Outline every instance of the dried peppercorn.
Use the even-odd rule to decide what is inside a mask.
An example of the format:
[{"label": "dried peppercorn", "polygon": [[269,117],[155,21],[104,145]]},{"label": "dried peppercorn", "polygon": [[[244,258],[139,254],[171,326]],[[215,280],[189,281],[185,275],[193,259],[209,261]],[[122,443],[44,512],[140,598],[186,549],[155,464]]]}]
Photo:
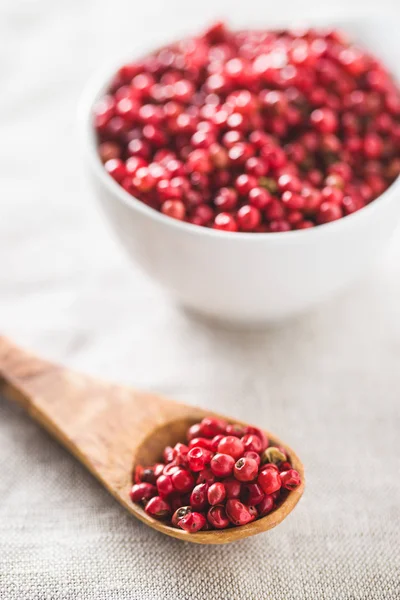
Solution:
[{"label": "dried peppercorn", "polygon": [[282,452],[279,448],[271,446],[265,450],[261,456],[261,460],[262,464],[268,463],[272,463],[276,465],[282,462],[286,461],[286,454]]},{"label": "dried peppercorn", "polygon": [[[174,447],[168,446],[164,449],[163,457],[167,462],[145,467],[137,465],[133,474],[133,486],[130,493],[131,500],[144,506],[147,514],[157,519],[161,519],[189,533],[243,525],[268,514],[276,508],[289,492],[301,484],[300,475],[292,466],[283,448],[275,446],[267,447],[269,442],[263,431],[256,428],[233,425],[210,417],[190,427],[187,433],[188,445],[178,442]],[[272,461],[262,464],[261,460]],[[246,450],[250,447],[258,450]]]},{"label": "dried peppercorn", "polygon": [[[362,51],[339,34],[317,29],[307,29],[306,36],[293,30],[254,32],[250,30],[231,31],[224,25],[217,36],[210,35],[214,25],[204,33],[155,51],[140,61],[123,64],[93,110],[93,126],[97,135],[99,158],[108,174],[128,193],[169,218],[225,232],[277,233],[308,229],[343,218],[361,209],[380,195],[400,175],[399,138],[400,116],[400,94],[396,83],[384,66],[368,52]],[[218,419],[209,418],[188,433],[188,438],[233,435]],[[268,58],[276,53],[281,58],[274,62]],[[241,432],[238,437],[255,432]]]}]

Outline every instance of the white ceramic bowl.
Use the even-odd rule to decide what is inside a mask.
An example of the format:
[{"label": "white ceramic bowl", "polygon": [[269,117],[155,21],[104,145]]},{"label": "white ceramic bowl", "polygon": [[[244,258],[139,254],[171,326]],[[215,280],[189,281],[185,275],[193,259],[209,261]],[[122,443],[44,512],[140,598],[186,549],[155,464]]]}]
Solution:
[{"label": "white ceramic bowl", "polygon": [[[179,222],[157,212],[129,195],[106,173],[97,155],[95,137],[91,122],[93,104],[102,93],[113,72],[114,67],[90,83],[85,94],[80,117],[83,134],[84,148],[97,196],[114,230],[131,258],[182,305],[202,314],[236,324],[251,324],[276,321],[302,312],[341,289],[363,273],[368,266],[382,253],[400,218],[400,183],[399,179],[380,197],[359,212],[337,221],[308,230],[272,234],[226,233]],[[397,47],[397,25],[389,20],[369,20],[355,23],[333,24],[342,28],[385,61],[396,77],[400,80],[400,62]]]}]

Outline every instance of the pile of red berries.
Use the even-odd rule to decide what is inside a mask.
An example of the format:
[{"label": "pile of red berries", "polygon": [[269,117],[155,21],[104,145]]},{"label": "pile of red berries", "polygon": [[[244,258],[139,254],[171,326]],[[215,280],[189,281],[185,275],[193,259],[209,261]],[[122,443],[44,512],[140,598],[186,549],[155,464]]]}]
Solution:
[{"label": "pile of red berries", "polygon": [[168,446],[163,453],[163,463],[158,463],[150,467],[136,466],[134,476],[134,484],[130,494],[133,502],[143,504],[147,514],[158,519],[168,520],[172,525],[193,533],[200,530],[219,529],[243,525],[269,514],[285,497],[288,492],[301,484],[300,474],[293,469],[284,448],[271,446],[263,431],[253,427],[233,425],[219,419],[206,417],[201,422],[190,427],[187,433],[188,444],[178,443],[173,448]]},{"label": "pile of red berries", "polygon": [[128,192],[149,206],[175,219],[224,231],[275,232],[309,228],[339,219],[360,209],[380,195],[400,173],[400,95],[393,79],[378,60],[349,42],[338,31],[231,31],[219,22],[201,35],[169,45],[135,62],[122,65],[110,84],[108,91],[94,107],[94,124],[98,138],[98,152],[107,172]]}]

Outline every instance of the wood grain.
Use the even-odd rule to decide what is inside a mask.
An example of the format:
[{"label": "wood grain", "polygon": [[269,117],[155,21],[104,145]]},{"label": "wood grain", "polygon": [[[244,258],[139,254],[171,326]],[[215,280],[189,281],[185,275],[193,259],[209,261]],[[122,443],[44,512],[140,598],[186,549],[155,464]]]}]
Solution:
[{"label": "wood grain", "polygon": [[267,516],[248,525],[221,531],[209,531],[190,534],[167,525],[148,516],[143,509],[130,501],[131,473],[134,464],[148,465],[158,461],[165,445],[184,440],[188,426],[210,414],[221,417],[219,414],[170,400],[161,396],[106,382],[75,372],[42,359],[18,347],[4,337],[0,337],[0,392],[23,406],[26,411],[72,453],[111,493],[129,512],[151,527],[168,535],[190,542],[206,544],[219,544],[231,542],[276,527],[293,509],[304,491],[304,468],[296,454],[272,433],[266,432],[273,445],[284,445],[294,468],[301,474],[302,484],[297,489],[289,493],[283,504]]}]

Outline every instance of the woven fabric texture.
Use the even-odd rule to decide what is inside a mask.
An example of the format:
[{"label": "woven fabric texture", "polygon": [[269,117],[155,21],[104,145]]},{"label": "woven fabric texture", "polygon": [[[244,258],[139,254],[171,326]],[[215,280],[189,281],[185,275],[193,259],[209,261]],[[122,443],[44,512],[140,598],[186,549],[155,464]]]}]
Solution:
[{"label": "woven fabric texture", "polygon": [[[228,546],[198,547],[163,537],[128,516],[100,485],[72,458],[18,408],[0,397],[0,599],[5,600],[390,600],[400,599],[400,472],[399,449],[400,419],[400,240],[394,239],[386,255],[365,279],[308,315],[264,332],[231,331],[192,319],[173,305],[125,259],[96,210],[80,162],[75,120],[79,94],[91,70],[111,57],[187,28],[194,30],[213,15],[243,10],[242,3],[204,1],[196,5],[175,0],[145,2],[73,0],[66,2],[2,0],[0,24],[2,93],[0,100],[0,331],[42,354],[80,370],[218,410],[265,426],[294,447],[306,466],[307,486],[303,500],[285,522],[270,532]],[[321,14],[326,7],[314,1],[299,4],[293,0],[285,3],[285,12]],[[369,12],[375,3],[335,1],[337,13]],[[246,1],[249,11],[269,11],[272,5],[261,1]],[[380,13],[392,7],[390,1],[380,2]]]}]

